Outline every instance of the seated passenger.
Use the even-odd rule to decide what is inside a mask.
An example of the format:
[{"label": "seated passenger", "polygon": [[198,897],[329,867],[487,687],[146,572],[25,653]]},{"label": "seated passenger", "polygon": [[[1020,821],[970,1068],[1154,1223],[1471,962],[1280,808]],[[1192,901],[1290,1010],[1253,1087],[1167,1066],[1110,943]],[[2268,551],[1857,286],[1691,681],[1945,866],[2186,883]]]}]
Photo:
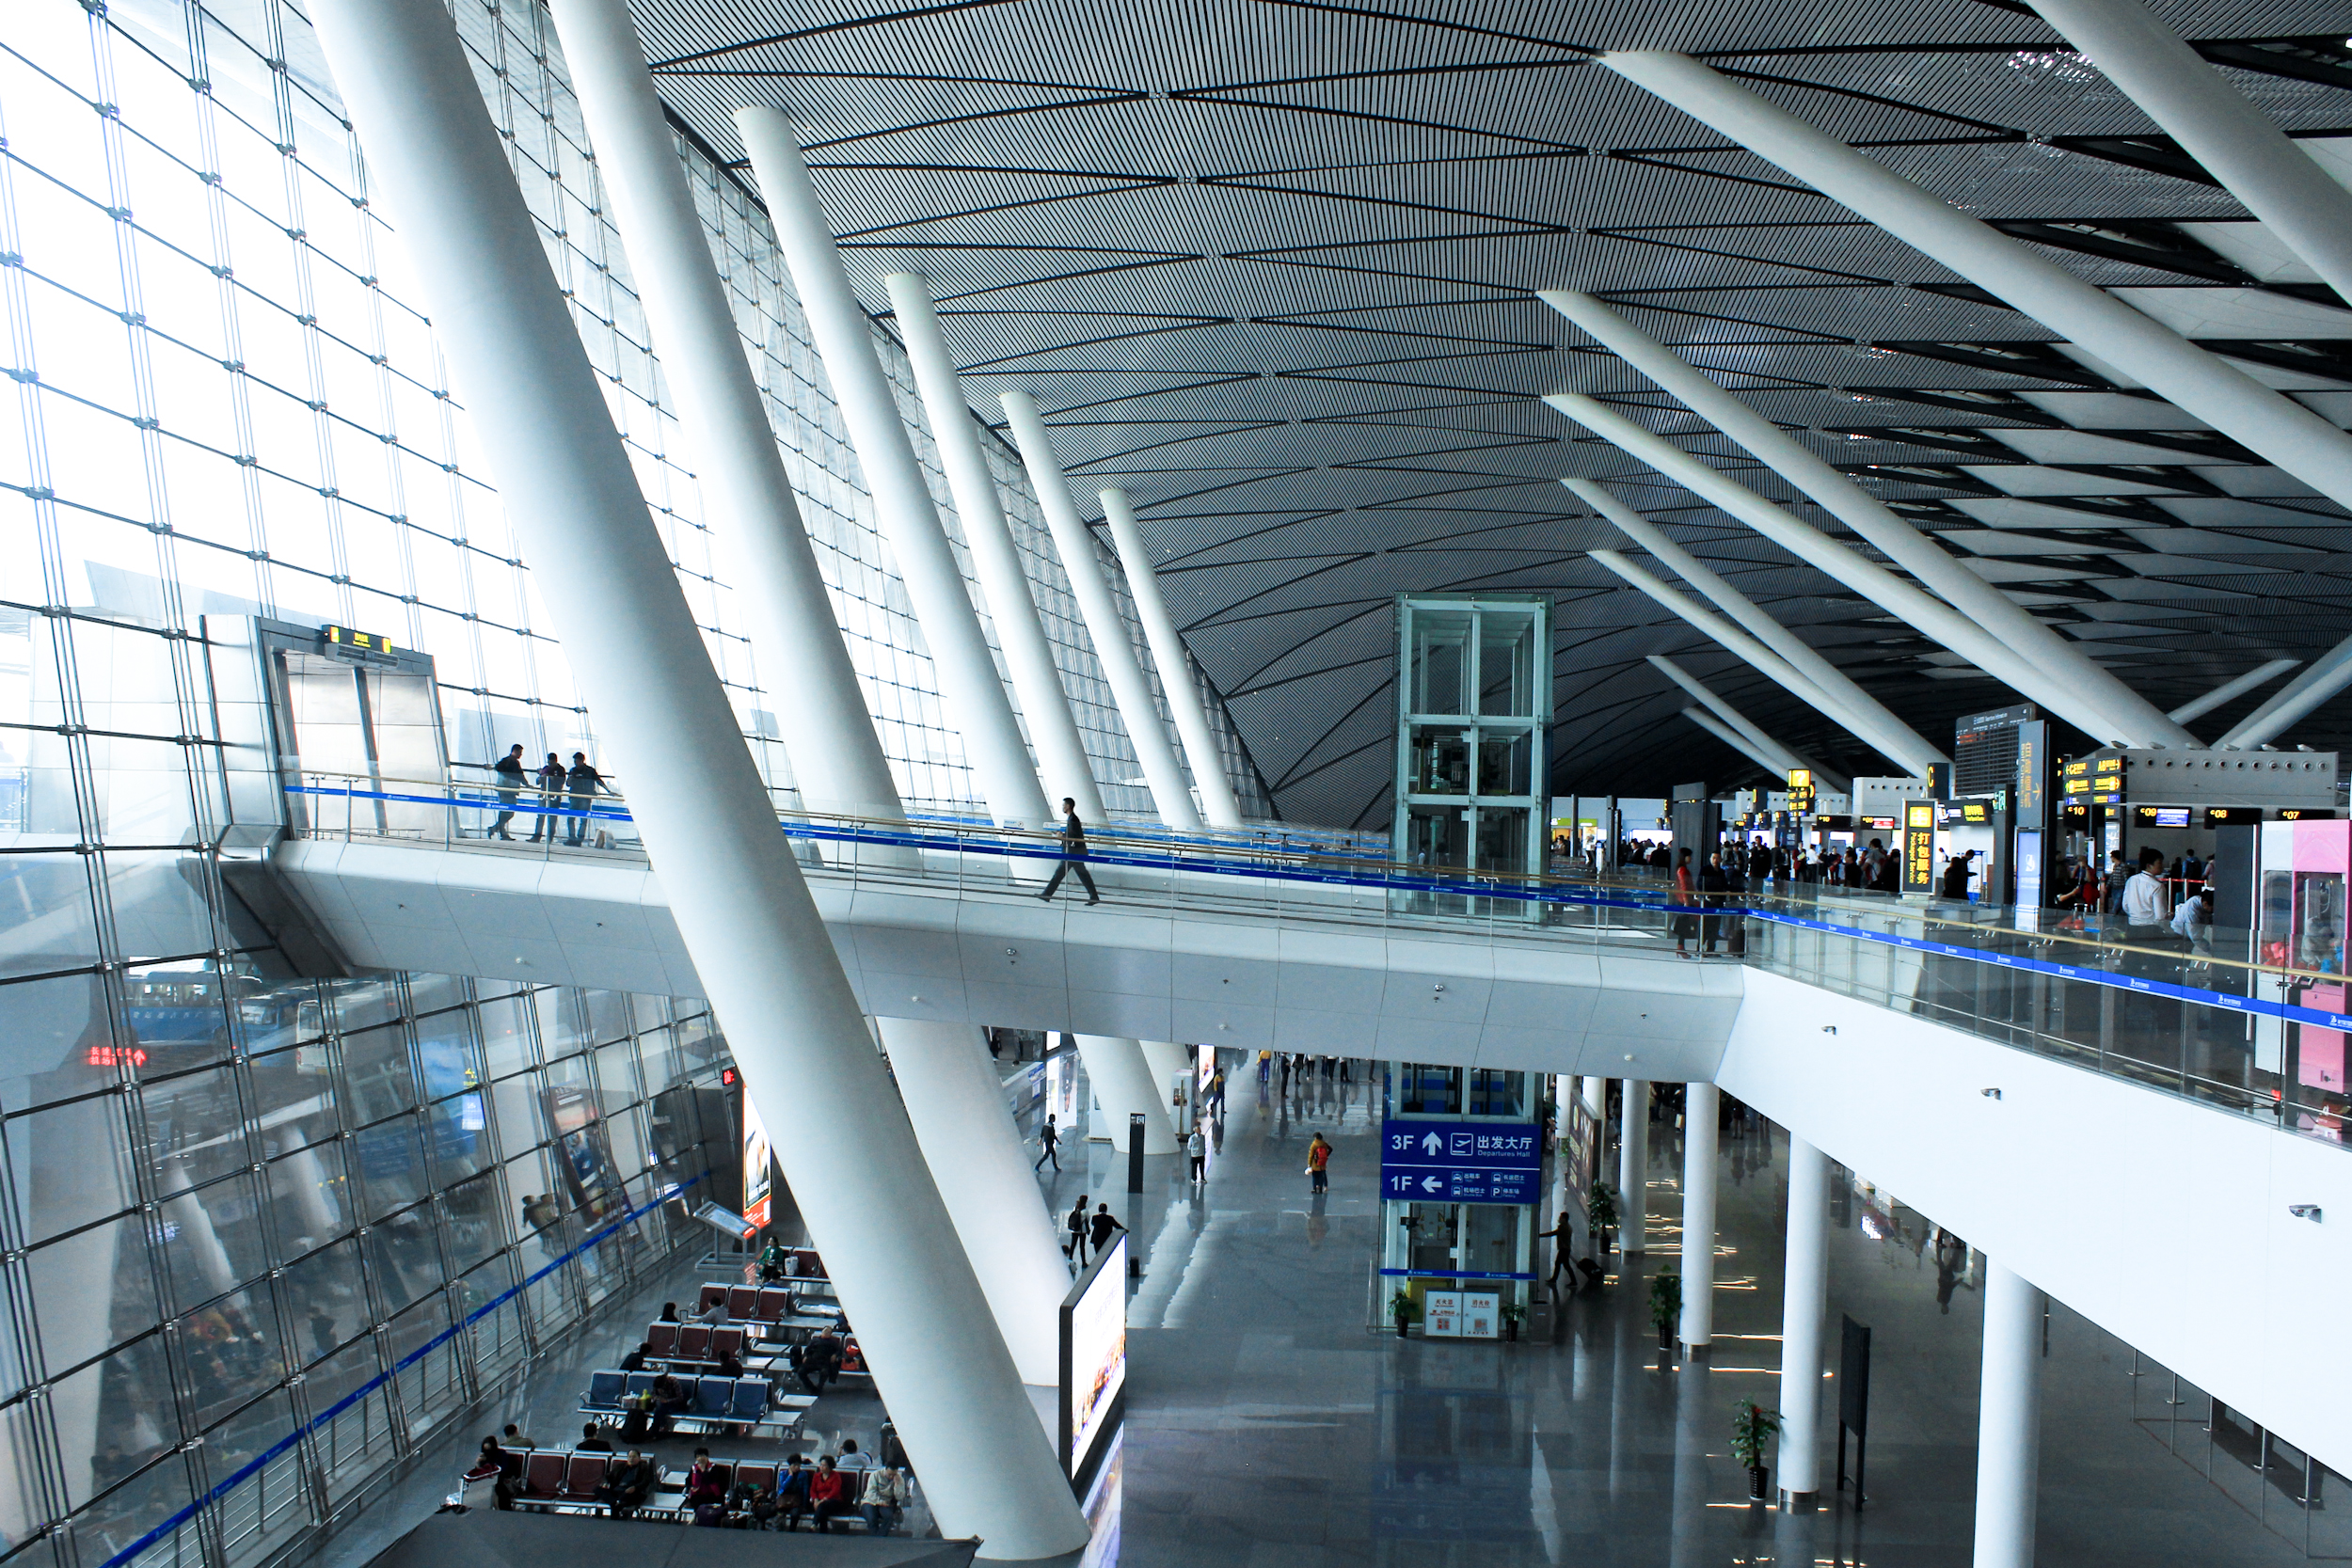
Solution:
[{"label": "seated passenger", "polygon": [[[726,1501],[729,1523],[738,1528],[767,1529],[771,1527],[778,1512],[778,1499],[773,1490],[755,1480],[738,1479],[729,1490]],[[739,1467],[737,1474],[741,1477],[743,1472]]]},{"label": "seated passenger", "polygon": [[594,1420],[583,1425],[581,1437],[576,1447],[576,1451],[592,1452],[612,1452],[612,1444],[604,1437],[602,1427]]},{"label": "seated passenger", "polygon": [[741,1358],[732,1347],[722,1347],[717,1354],[716,1360],[717,1375],[729,1378],[740,1378],[745,1375]]},{"label": "seated passenger", "polygon": [[851,1477],[838,1470],[832,1455],[819,1458],[816,1473],[809,1480],[808,1490],[815,1530],[832,1533],[831,1519],[850,1512],[855,1507]]},{"label": "seated passenger", "polygon": [[626,1372],[642,1371],[652,1350],[649,1341],[642,1341],[637,1347],[623,1357],[620,1363],[620,1370]]},{"label": "seated passenger", "polygon": [[676,1378],[665,1371],[657,1376],[651,1387],[653,1433],[657,1437],[671,1432],[677,1417],[687,1412],[691,1406],[691,1396]]},{"label": "seated passenger", "polygon": [[696,1314],[693,1321],[714,1326],[722,1325],[727,1322],[728,1316],[724,1297],[719,1295]]},{"label": "seated passenger", "polygon": [[825,1383],[838,1376],[844,1354],[843,1342],[830,1328],[819,1332],[802,1347],[797,1368],[801,1381],[808,1392],[818,1395],[823,1394]]},{"label": "seated passenger", "polygon": [[706,1448],[696,1448],[693,1462],[684,1480],[684,1505],[696,1526],[716,1526],[724,1522],[726,1488]]},{"label": "seated passenger", "polygon": [[867,1473],[860,1500],[860,1508],[866,1521],[869,1535],[886,1536],[895,1532],[912,1497],[911,1484],[903,1471],[894,1466],[885,1466]]},{"label": "seated passenger", "polygon": [[596,1500],[606,1506],[611,1518],[628,1518],[643,1504],[652,1489],[655,1480],[654,1468],[637,1449],[631,1448],[622,1464],[608,1469],[596,1493]]},{"label": "seated passenger", "polygon": [[788,1456],[786,1468],[777,1482],[776,1506],[786,1530],[796,1530],[799,1518],[810,1509],[810,1472],[805,1468],[803,1456],[795,1453]]},{"label": "seated passenger", "polygon": [[658,1321],[664,1323],[675,1323],[680,1322],[675,1302],[668,1302],[663,1305]]}]

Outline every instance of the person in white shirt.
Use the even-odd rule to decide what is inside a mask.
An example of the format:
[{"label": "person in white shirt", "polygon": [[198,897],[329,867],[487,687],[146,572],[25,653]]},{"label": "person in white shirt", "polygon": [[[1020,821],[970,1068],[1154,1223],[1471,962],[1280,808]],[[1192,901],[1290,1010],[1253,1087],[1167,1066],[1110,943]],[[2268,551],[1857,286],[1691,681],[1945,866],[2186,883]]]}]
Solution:
[{"label": "person in white shirt", "polygon": [[2124,883],[2121,904],[2127,928],[2127,940],[2147,941],[2155,939],[2167,923],[2169,912],[2168,890],[2161,875],[2163,856],[2153,848],[2141,849],[2138,872]]},{"label": "person in white shirt", "polygon": [[2212,950],[2212,894],[2210,890],[2201,890],[2184,902],[2174,913],[2170,925],[2171,931],[2190,943],[2193,955],[2210,958]]}]

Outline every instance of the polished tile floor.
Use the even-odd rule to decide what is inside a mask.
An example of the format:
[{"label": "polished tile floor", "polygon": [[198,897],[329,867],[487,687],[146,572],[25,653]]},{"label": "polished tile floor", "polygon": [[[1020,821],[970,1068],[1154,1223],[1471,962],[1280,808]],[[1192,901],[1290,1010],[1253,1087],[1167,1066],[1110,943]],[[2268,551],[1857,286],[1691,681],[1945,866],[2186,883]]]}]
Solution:
[{"label": "polished tile floor", "polygon": [[[1849,1186],[1837,1204],[1830,1305],[1875,1330],[1868,1505],[1788,1517],[1745,1503],[1746,1477],[1726,1452],[1732,1407],[1746,1397],[1775,1405],[1786,1139],[1756,1132],[1723,1143],[1717,1346],[1712,1366],[1661,1366],[1639,1279],[1612,1279],[1517,1345],[1434,1343],[1369,1332],[1377,1148],[1362,1085],[1299,1105],[1237,1074],[1205,1191],[1154,1163],[1132,1219],[1147,1267],[1131,1308],[1131,1369],[1115,1560],[1125,1568],[1394,1564],[1864,1565],[1941,1568],[1969,1561],[1981,1262],[1939,1270],[1931,1224],[1882,1196]],[[2039,1560],[2045,1564],[2227,1567],[2300,1562],[2304,1519],[2202,1438],[2202,1398],[2171,1428],[2134,1418],[2167,1413],[2163,1373],[2135,1378],[2131,1351],[2059,1307],[2049,1315]],[[1650,1272],[1678,1245],[1677,1138],[1654,1129]],[[1096,1144],[1087,1172],[1067,1171],[1048,1190],[1064,1209],[1085,1180],[1124,1186],[1124,1166]],[[1329,1196],[1309,1197],[1303,1149],[1317,1128],[1338,1145]]]}]

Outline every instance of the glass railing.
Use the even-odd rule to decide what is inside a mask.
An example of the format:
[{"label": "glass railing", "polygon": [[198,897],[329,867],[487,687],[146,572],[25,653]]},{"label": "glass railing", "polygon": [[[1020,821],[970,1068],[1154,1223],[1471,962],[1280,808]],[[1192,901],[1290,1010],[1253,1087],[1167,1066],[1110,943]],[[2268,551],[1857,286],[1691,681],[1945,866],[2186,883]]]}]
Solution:
[{"label": "glass railing", "polygon": [[[1109,897],[1159,910],[1293,917],[1489,940],[1574,942],[1628,957],[1685,950],[1693,963],[1739,961],[2313,1137],[2344,1143],[2352,1111],[2345,1084],[2352,1006],[2344,974],[2294,965],[2246,929],[2203,926],[2190,938],[2155,940],[2112,917],[1776,883],[1758,893],[1705,895],[1683,906],[1653,873],[1529,875],[1399,864],[1260,834],[1178,834],[1150,823],[1091,825],[1085,864]],[[460,784],[313,775],[287,791],[295,833],[559,856],[643,854],[623,794],[578,798]],[[801,811],[779,800],[778,823],[816,876],[946,892],[1035,893],[1065,855],[1058,834],[958,818],[885,821]]]}]

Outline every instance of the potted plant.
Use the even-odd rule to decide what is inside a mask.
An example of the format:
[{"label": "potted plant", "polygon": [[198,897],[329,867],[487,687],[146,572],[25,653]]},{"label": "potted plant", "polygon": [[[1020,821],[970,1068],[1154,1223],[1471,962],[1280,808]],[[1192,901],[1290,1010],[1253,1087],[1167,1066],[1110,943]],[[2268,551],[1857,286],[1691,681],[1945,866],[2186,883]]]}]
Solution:
[{"label": "potted plant", "polygon": [[1769,1470],[1763,1462],[1765,1443],[1781,1430],[1780,1412],[1762,1408],[1751,1400],[1736,1406],[1732,1430],[1731,1444],[1734,1456],[1748,1469],[1751,1501],[1769,1501]]},{"label": "potted plant", "polygon": [[1668,1272],[1657,1275],[1652,1281],[1649,1298],[1650,1314],[1659,1336],[1661,1353],[1672,1353],[1682,1305],[1682,1288],[1678,1274]]},{"label": "potted plant", "polygon": [[1418,1316],[1419,1308],[1410,1291],[1405,1289],[1398,1289],[1392,1293],[1389,1307],[1399,1338],[1407,1338],[1408,1324]]},{"label": "potted plant", "polygon": [[1599,1251],[1604,1255],[1614,1245],[1614,1231],[1620,1217],[1615,1193],[1606,1183],[1595,1182],[1592,1187],[1587,1204],[1588,1221],[1591,1229],[1600,1236]]},{"label": "potted plant", "polygon": [[1524,1321],[1527,1309],[1524,1306],[1512,1302],[1506,1302],[1499,1307],[1499,1316],[1506,1340],[1517,1342],[1520,1323]]}]

